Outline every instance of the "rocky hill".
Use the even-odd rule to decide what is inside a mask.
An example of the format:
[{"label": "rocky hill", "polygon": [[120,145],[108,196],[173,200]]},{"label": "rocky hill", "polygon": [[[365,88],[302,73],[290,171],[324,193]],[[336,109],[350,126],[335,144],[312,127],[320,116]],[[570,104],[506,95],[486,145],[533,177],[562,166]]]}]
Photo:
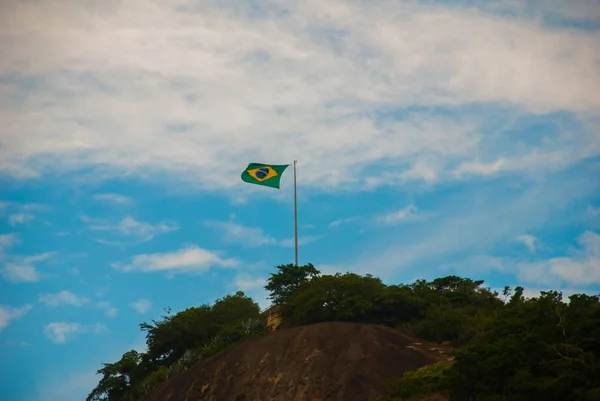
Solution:
[{"label": "rocky hill", "polygon": [[248,341],[198,363],[188,370],[159,385],[145,400],[150,401],[217,401],[224,400],[241,401],[268,400],[272,401],[315,400],[367,400],[377,398],[383,379],[401,376],[406,371],[413,370],[447,357],[443,349],[426,347],[385,326],[338,322],[328,322],[276,331],[264,337]]},{"label": "rocky hill", "polygon": [[[405,284],[385,284],[375,276],[350,273],[323,276],[312,264],[304,266],[278,265],[265,286],[275,306],[262,313],[258,304],[240,291],[207,304],[191,307],[173,314],[168,310],[160,319],[141,323],[139,328],[146,333],[146,352],[126,351],[118,362],[103,363],[98,384],[87,397],[87,401],[178,401],[213,400],[217,401],[284,400],[372,400],[383,394],[386,400],[405,399],[425,401],[484,399],[523,401],[598,401],[600,395],[600,296],[573,294],[566,301],[558,291],[542,291],[538,297],[526,298],[522,287],[504,287],[502,294],[482,286],[483,281],[451,276]],[[453,359],[447,353],[451,344]]]}]

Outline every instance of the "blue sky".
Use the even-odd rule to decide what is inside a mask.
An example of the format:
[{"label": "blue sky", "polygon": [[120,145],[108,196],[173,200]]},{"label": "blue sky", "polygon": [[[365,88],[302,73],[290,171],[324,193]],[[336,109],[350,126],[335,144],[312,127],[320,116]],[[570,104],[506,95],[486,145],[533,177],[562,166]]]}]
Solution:
[{"label": "blue sky", "polygon": [[323,0],[303,2],[174,1],[11,1],[0,3],[0,316],[0,399],[8,401],[82,401],[98,381],[94,371],[131,349],[144,350],[144,337],[137,324],[159,317],[165,307],[177,311],[207,302],[241,289],[265,306],[264,282],[275,265],[294,262],[292,170],[285,172],[280,191],[241,182],[240,174],[249,162],[281,164],[298,160],[300,263],[312,262],[324,273],[351,271],[377,275],[390,284],[455,274],[483,280],[492,288],[522,285],[530,297],[545,289],[600,294],[600,90],[600,7],[595,0],[502,1],[408,2]]}]

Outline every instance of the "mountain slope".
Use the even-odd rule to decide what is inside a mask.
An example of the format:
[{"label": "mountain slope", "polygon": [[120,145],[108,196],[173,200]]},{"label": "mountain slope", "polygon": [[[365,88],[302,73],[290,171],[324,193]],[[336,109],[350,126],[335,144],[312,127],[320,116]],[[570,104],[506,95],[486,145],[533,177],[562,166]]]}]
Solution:
[{"label": "mountain slope", "polygon": [[275,401],[312,400],[367,400],[379,395],[378,389],[382,380],[435,362],[439,357],[419,350],[409,338],[385,326],[337,322],[328,322],[278,331],[264,337],[248,341],[198,363],[188,370],[159,385],[145,400],[150,401],[169,401],[230,400],[234,401],[267,400]]}]

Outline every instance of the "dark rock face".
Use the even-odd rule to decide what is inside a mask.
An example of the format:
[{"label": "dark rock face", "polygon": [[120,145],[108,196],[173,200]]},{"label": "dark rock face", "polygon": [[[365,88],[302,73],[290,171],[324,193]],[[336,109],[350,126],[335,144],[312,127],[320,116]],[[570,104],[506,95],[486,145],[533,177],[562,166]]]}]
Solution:
[{"label": "dark rock face", "polygon": [[188,370],[159,385],[145,400],[150,401],[296,401],[337,400],[341,401],[356,400],[365,401],[380,395],[379,390],[382,380],[435,362],[436,358],[418,349],[409,338],[387,327],[352,323],[330,322],[276,331],[264,337],[245,342],[199,363]]}]

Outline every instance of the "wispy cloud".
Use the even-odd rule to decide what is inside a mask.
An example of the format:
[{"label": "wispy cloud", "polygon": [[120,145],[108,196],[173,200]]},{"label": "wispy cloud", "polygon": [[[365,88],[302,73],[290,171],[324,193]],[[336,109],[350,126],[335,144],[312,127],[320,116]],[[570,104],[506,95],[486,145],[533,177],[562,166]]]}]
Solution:
[{"label": "wispy cloud", "polygon": [[128,205],[133,203],[133,199],[129,197],[122,195],[111,193],[104,193],[100,194],[94,194],[93,199],[98,201],[120,205]]},{"label": "wispy cloud", "polygon": [[573,289],[579,286],[592,286],[600,284],[600,234],[590,231],[586,231],[579,236],[577,241],[578,247],[570,249],[566,255],[542,259],[533,255],[523,258],[516,258],[496,256],[480,255],[473,256],[461,261],[444,265],[443,269],[449,269],[462,274],[473,275],[484,274],[493,271],[497,271],[515,276],[519,281],[520,285],[550,288],[569,288]]},{"label": "wispy cloud", "polygon": [[107,316],[113,318],[117,316],[118,314],[118,309],[114,307],[113,307],[111,303],[106,301],[101,301],[96,304],[96,307],[104,311],[106,315]]},{"label": "wispy cloud", "polygon": [[16,213],[18,214],[13,214],[8,217],[9,224],[12,226],[15,226],[19,224],[24,224],[28,222],[35,220],[35,216],[31,214],[27,213]]},{"label": "wispy cloud", "polygon": [[569,176],[568,179],[561,179],[562,185],[556,186],[553,180],[537,182],[526,190],[489,187],[479,189],[476,196],[464,194],[444,199],[436,213],[436,217],[429,224],[411,229],[401,225],[389,227],[395,234],[373,236],[360,252],[360,258],[357,254],[350,260],[343,262],[344,269],[355,271],[367,271],[385,278],[391,275],[405,274],[403,269],[416,264],[430,264],[449,262],[448,258],[459,258],[461,253],[486,254],[495,244],[512,242],[518,236],[531,231],[543,224],[556,224],[560,221],[569,221],[565,210],[593,193],[597,192],[598,183],[594,176]]},{"label": "wispy cloud", "polygon": [[536,251],[536,245],[539,241],[537,237],[528,234],[524,234],[517,237],[516,240],[524,244],[530,252],[535,253]]},{"label": "wispy cloud", "polygon": [[98,335],[107,332],[106,326],[99,324],[86,326],[75,322],[52,322],[44,325],[44,332],[47,338],[56,344],[63,344],[70,340],[75,336],[79,334],[89,333]]},{"label": "wispy cloud", "polygon": [[112,267],[117,270],[124,272],[156,272],[161,271],[175,273],[200,273],[208,271],[212,267],[233,267],[237,266],[239,262],[233,258],[224,258],[217,252],[204,249],[197,246],[189,246],[172,252],[149,254],[142,254],[134,256],[129,264],[113,263]]},{"label": "wispy cloud", "polygon": [[471,174],[472,175],[492,175],[500,171],[503,167],[506,168],[507,162],[502,158],[495,161],[486,163],[478,160],[470,161],[462,163],[455,169],[453,173],[458,177]]},{"label": "wispy cloud", "polygon": [[44,294],[39,296],[38,301],[52,307],[65,305],[78,306],[82,306],[86,304],[90,301],[88,297],[81,297],[67,290],[64,290],[54,294]]},{"label": "wispy cloud", "polygon": [[0,273],[5,280],[12,282],[34,282],[39,281],[42,277],[40,273],[37,270],[35,265],[49,259],[56,254],[54,251],[41,254],[28,256],[22,256],[16,255],[8,256],[8,260],[0,271]]},{"label": "wispy cloud", "polygon": [[130,304],[130,307],[134,309],[136,311],[141,314],[144,314],[149,311],[152,305],[150,301],[146,299],[140,299]]},{"label": "wispy cloud", "polygon": [[123,247],[127,245],[126,243],[119,241],[112,241],[101,239],[95,239],[94,241],[101,244],[109,246]]},{"label": "wispy cloud", "polygon": [[[504,125],[488,138],[481,132],[489,120],[478,110],[468,110],[462,105],[501,104],[504,121],[526,112],[542,114],[558,110],[586,114],[600,110],[600,96],[589,88],[600,81],[596,31],[549,26],[527,7],[483,6],[487,12],[438,3],[422,5],[412,2],[363,2],[359,6],[342,1],[324,0],[283,6],[275,1],[265,6],[271,18],[256,18],[251,5],[228,2],[215,8],[208,5],[126,2],[119,13],[105,13],[100,22],[88,11],[86,2],[38,2],[7,9],[0,17],[1,35],[9,37],[19,30],[28,30],[30,39],[25,46],[7,39],[0,75],[15,77],[1,87],[5,97],[0,116],[3,126],[11,127],[0,140],[4,150],[0,170],[16,176],[34,176],[50,169],[61,172],[88,166],[105,166],[101,174],[124,172],[140,175],[159,170],[200,183],[205,188],[230,188],[237,181],[240,154],[291,160],[296,153],[304,155],[301,186],[364,188],[375,166],[385,160],[394,176],[429,182],[451,179],[453,167],[461,175],[502,173],[513,164],[508,154],[519,160],[531,153],[553,156],[539,158],[539,171],[557,168],[552,152],[565,145],[563,168],[599,152],[594,132],[580,126],[577,135],[563,131],[536,145],[509,140]],[[127,31],[118,29],[124,14],[141,15],[140,22],[132,22]],[[388,110],[405,110],[415,104],[432,112],[409,112],[396,119]],[[202,127],[202,137],[184,134],[187,127]],[[40,80],[34,92],[24,83],[30,79]],[[448,118],[448,111],[459,113],[461,118]],[[175,63],[185,53],[186,63]],[[184,132],[173,141],[173,132]],[[126,60],[113,55],[128,54]],[[139,41],[141,37],[161,40]]]},{"label": "wispy cloud", "polygon": [[22,317],[30,311],[33,306],[29,304],[26,304],[20,307],[14,308],[7,305],[0,305],[0,332],[9,325],[11,321],[18,319]]},{"label": "wispy cloud", "polygon": [[56,252],[48,252],[43,254],[28,256],[10,256],[9,261],[5,264],[0,273],[5,280],[13,282],[38,282],[41,278],[41,274],[36,270],[35,264],[46,261],[53,256]]},{"label": "wispy cloud", "polygon": [[397,224],[408,220],[414,217],[417,209],[414,205],[408,205],[398,210],[381,216],[376,219],[380,222],[388,224]]},{"label": "wispy cloud", "polygon": [[204,223],[207,227],[215,228],[220,231],[225,241],[236,243],[251,247],[257,247],[265,245],[275,245],[279,242],[274,238],[265,234],[261,228],[255,227],[249,227],[230,221],[231,222],[208,221]]},{"label": "wispy cloud", "polygon": [[104,231],[114,231],[123,236],[134,237],[143,242],[149,241],[158,235],[167,233],[178,230],[179,226],[170,222],[165,222],[154,224],[138,221],[129,216],[129,217],[124,218],[118,223],[113,225],[109,224],[95,224],[90,226],[91,230]]},{"label": "wispy cloud", "polygon": [[49,206],[45,204],[35,203],[25,203],[10,201],[0,201],[0,210],[11,209],[15,211],[20,213],[24,212],[28,212],[43,211],[49,209]]},{"label": "wispy cloud", "polygon": [[6,202],[0,202],[0,216],[4,214],[4,212],[9,212],[7,219],[9,225],[13,227],[26,224],[36,219],[35,215],[31,213],[41,211],[48,209],[47,205],[32,203]]},{"label": "wispy cloud", "polygon": [[526,281],[552,285],[558,282],[565,282],[571,285],[589,285],[600,284],[600,234],[591,231],[587,231],[578,236],[578,243],[579,247],[571,251],[569,256],[557,257],[539,261],[527,262],[518,263],[519,278]]},{"label": "wispy cloud", "polygon": [[329,223],[329,226],[332,227],[338,227],[342,225],[350,223],[355,221],[359,218],[354,217],[351,217],[347,218],[343,218],[335,220]]},{"label": "wispy cloud", "polygon": [[10,234],[0,234],[0,253],[1,253],[6,249],[10,248],[11,247],[18,243],[18,236],[15,232]]},{"label": "wispy cloud", "polygon": [[11,282],[35,282],[39,281],[41,277],[39,273],[33,265],[23,264],[7,263],[1,271],[1,273],[4,279]]},{"label": "wispy cloud", "polygon": [[[273,246],[290,247],[294,247],[294,238],[277,239],[263,232],[262,228],[256,227],[250,227],[231,221],[226,222],[214,221],[206,221],[205,226],[217,229],[222,235],[223,241],[233,243],[248,247]],[[298,241],[300,245],[306,245],[319,239],[323,236],[301,236]]]},{"label": "wispy cloud", "polygon": [[436,170],[432,165],[425,162],[419,159],[417,159],[410,168],[404,171],[400,175],[400,177],[405,180],[419,180],[431,183],[437,180],[438,176],[438,172]]}]

